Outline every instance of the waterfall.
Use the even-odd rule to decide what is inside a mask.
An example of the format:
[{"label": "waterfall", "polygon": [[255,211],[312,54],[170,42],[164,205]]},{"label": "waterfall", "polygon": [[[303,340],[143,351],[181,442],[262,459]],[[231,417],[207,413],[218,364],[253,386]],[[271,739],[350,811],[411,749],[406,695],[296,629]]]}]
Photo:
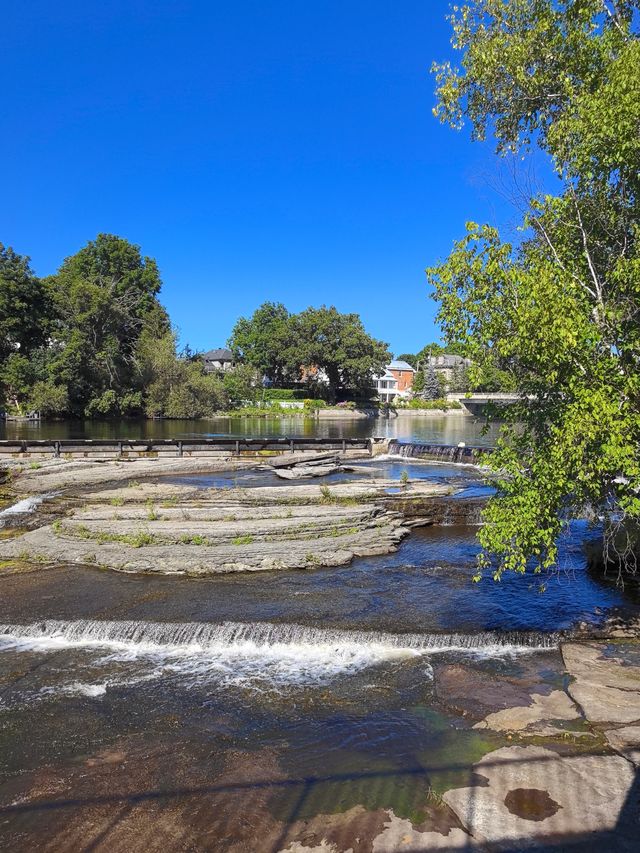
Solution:
[{"label": "waterfall", "polygon": [[485,448],[470,446],[463,446],[421,443],[405,443],[394,439],[389,442],[388,452],[390,456],[399,456],[405,458],[424,458],[444,462],[473,464],[477,462]]},{"label": "waterfall", "polygon": [[[284,686],[328,684],[338,676],[352,674],[389,661],[421,657],[444,652],[456,652],[481,657],[501,657],[557,647],[560,635],[528,632],[461,634],[396,634],[373,631],[350,631],[316,628],[293,624],[253,623],[169,623],[134,621],[66,621],[47,620],[26,624],[0,624],[0,652],[49,652],[71,650],[90,657],[91,666],[101,671],[106,666],[105,679],[96,684],[79,684],[74,674],[75,656],[70,659],[68,676],[73,678],[70,684],[58,684],[54,689],[61,693],[82,692],[88,696],[102,696],[108,686],[168,678],[189,687],[201,687],[206,684],[261,689],[277,689]],[[422,675],[429,678],[430,669],[427,664]]]},{"label": "waterfall", "polygon": [[239,647],[249,644],[256,649],[283,646],[302,648],[328,646],[337,650],[346,647],[376,647],[382,649],[422,653],[495,649],[515,650],[555,648],[559,641],[559,634],[536,632],[485,632],[473,634],[451,633],[418,633],[396,634],[386,632],[316,628],[295,624],[251,623],[170,623],[158,622],[85,620],[73,621],[46,620],[25,625],[0,623],[0,640],[30,641],[59,647],[88,645],[139,647],[143,650],[181,649],[195,654],[223,647]]}]

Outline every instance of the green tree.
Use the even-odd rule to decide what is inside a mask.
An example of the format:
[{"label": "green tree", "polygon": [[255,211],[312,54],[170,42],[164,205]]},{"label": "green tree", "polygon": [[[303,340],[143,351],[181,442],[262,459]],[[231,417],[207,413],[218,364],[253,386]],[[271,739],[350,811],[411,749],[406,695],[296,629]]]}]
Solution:
[{"label": "green tree", "polygon": [[291,316],[285,306],[280,303],[265,302],[248,318],[240,317],[234,327],[228,343],[236,358],[251,366],[277,386],[293,378],[298,378],[291,366],[296,343],[292,339],[293,328]]},{"label": "green tree", "polygon": [[28,355],[46,342],[48,331],[48,322],[51,311],[47,296],[46,290],[30,268],[28,257],[17,254],[13,249],[0,243],[0,363],[12,353],[18,351],[23,355]]},{"label": "green tree", "polygon": [[29,408],[43,417],[65,414],[68,409],[68,392],[65,386],[59,385],[46,381],[36,381],[30,390],[29,395]]},{"label": "green tree", "polygon": [[327,377],[329,393],[333,400],[341,391],[359,395],[370,393],[372,389],[372,375],[382,373],[391,356],[387,344],[372,338],[365,330],[358,314],[341,314],[334,306],[317,308],[308,308],[295,317],[294,323],[295,333],[293,337],[296,347],[293,356],[294,363],[303,367],[315,367]]},{"label": "green tree", "polygon": [[417,364],[418,360],[417,355],[408,353],[404,353],[397,356],[397,360],[404,361],[411,365],[415,369],[417,368]]},{"label": "green tree", "polygon": [[140,375],[136,357],[140,336],[147,323],[165,331],[169,328],[167,314],[156,299],[162,283],[154,260],[142,256],[139,248],[118,236],[101,234],[76,254],[65,260],[57,274],[45,281],[55,309],[55,321],[52,336],[58,345],[51,351],[48,369],[51,379],[68,387],[71,411],[79,413],[109,415],[121,413],[123,399],[131,400],[131,394],[139,390]]},{"label": "green tree", "polygon": [[11,405],[18,415],[25,416],[31,388],[35,379],[33,365],[27,357],[17,352],[13,352],[3,361],[1,377],[4,399]]},{"label": "green tree", "polygon": [[231,406],[237,406],[246,403],[255,403],[257,399],[258,393],[262,388],[259,375],[253,366],[241,364],[226,372],[223,378],[223,386],[228,401]]},{"label": "green tree", "polygon": [[177,334],[171,330],[159,338],[149,334],[144,334],[140,342],[138,355],[145,384],[145,410],[147,415],[153,417],[184,418],[197,418],[210,416],[226,406],[227,399],[222,382],[217,376],[206,374],[201,360],[194,361],[189,358],[179,358],[176,353]]},{"label": "green tree", "polygon": [[433,364],[429,363],[426,368],[424,374],[424,385],[423,396],[429,400],[433,400],[441,398],[443,394],[443,389],[435,370]]},{"label": "green tree", "polygon": [[423,368],[418,368],[414,376],[413,384],[412,388],[414,395],[420,396],[424,394],[425,384],[425,374]]},{"label": "green tree", "polygon": [[635,570],[638,550],[636,531],[640,512],[640,227],[638,194],[640,177],[640,47],[637,28],[639,2],[588,0],[477,0],[453,10],[454,45],[463,52],[462,67],[437,66],[439,103],[435,113],[457,128],[467,118],[477,139],[493,134],[499,153],[514,151],[523,157],[535,145],[547,153],[560,182],[561,193],[531,198],[522,224],[524,237],[517,246],[503,241],[495,228],[472,224],[447,261],[427,271],[440,305],[439,318],[448,340],[461,342],[480,372],[505,371],[519,390],[520,402],[503,411],[509,421],[490,459],[498,491],[486,510],[479,537],[484,550],[479,563],[499,578],[502,572],[551,569],[557,562],[557,537],[571,516],[589,506],[605,518],[605,551],[623,568]]}]

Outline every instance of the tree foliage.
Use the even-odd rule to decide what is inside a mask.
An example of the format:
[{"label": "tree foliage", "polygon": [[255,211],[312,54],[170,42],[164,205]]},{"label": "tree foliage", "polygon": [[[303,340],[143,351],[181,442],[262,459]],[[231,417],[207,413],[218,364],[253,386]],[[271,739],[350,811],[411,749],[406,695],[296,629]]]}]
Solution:
[{"label": "tree foliage", "polygon": [[31,271],[28,259],[2,247],[0,253],[0,384],[5,401],[19,413],[35,410],[44,415],[62,413],[91,416],[107,416],[141,413],[144,405],[145,379],[140,359],[140,342],[145,333],[156,340],[169,332],[168,316],[156,297],[162,285],[155,261],[141,256],[140,248],[115,235],[101,234],[76,254],[66,259],[56,274],[40,281]]},{"label": "tree foliage", "polygon": [[424,382],[422,394],[427,400],[433,400],[441,398],[443,390],[442,388],[435,370],[433,364],[429,363],[424,371]]},{"label": "tree foliage", "polygon": [[250,318],[239,317],[232,331],[229,344],[236,358],[251,366],[275,385],[280,385],[294,377],[291,365],[292,357],[291,349],[292,319],[286,307],[280,303],[264,302],[253,314]]},{"label": "tree foliage", "polygon": [[368,335],[359,316],[354,313],[342,314],[334,307],[321,306],[320,308],[308,308],[294,318],[296,362],[302,367],[314,366],[326,375],[331,396],[335,398],[341,391],[356,394],[365,394],[372,390],[372,375],[382,373],[391,356],[387,344],[377,340]]},{"label": "tree foliage", "polygon": [[50,312],[46,290],[31,270],[28,257],[22,256],[0,243],[0,362],[15,352],[28,356],[31,351],[45,343],[48,332],[47,318]]},{"label": "tree foliage", "polygon": [[358,314],[342,314],[334,307],[309,308],[298,314],[290,314],[282,304],[265,303],[254,312],[251,318],[240,318],[234,327],[229,343],[235,355],[264,375],[274,384],[303,380],[311,386],[321,384],[326,379],[328,393],[333,399],[341,392],[364,394],[371,390],[373,374],[381,373],[390,356],[387,345],[371,337],[365,330]]},{"label": "tree foliage", "polygon": [[523,156],[535,145],[547,153],[561,183],[561,193],[532,197],[522,223],[523,239],[516,245],[503,241],[496,228],[471,223],[447,261],[427,271],[440,304],[439,319],[448,340],[460,342],[481,371],[503,371],[520,391],[520,402],[507,410],[509,422],[489,462],[496,473],[497,496],[488,504],[481,533],[481,567],[490,567],[497,579],[504,570],[551,569],[557,562],[557,538],[570,516],[589,507],[606,518],[607,542],[621,542],[619,531],[625,532],[620,564],[633,571],[637,546],[632,531],[640,516],[640,261],[638,192],[640,176],[640,46],[637,29],[638,2],[583,0],[476,0],[453,12],[454,45],[463,52],[462,67],[438,66],[438,117],[456,127],[468,118],[475,138],[495,135],[498,152],[517,151]]},{"label": "tree foliage", "polygon": [[66,384],[69,390],[71,410],[78,413],[108,415],[128,413],[133,394],[140,389],[140,373],[137,358],[138,343],[145,326],[153,325],[155,334],[168,331],[170,322],[156,298],[162,284],[155,261],[142,257],[139,247],[113,235],[101,234],[77,253],[64,261],[58,273],[45,281],[55,308],[54,336],[57,345],[51,353],[49,372]]},{"label": "tree foliage", "polygon": [[177,337],[175,331],[169,331],[159,338],[145,333],[140,340],[139,356],[145,381],[145,413],[151,417],[186,418],[196,418],[210,416],[226,406],[227,399],[222,381],[215,375],[206,374],[202,362],[185,358],[179,358],[176,354]]}]

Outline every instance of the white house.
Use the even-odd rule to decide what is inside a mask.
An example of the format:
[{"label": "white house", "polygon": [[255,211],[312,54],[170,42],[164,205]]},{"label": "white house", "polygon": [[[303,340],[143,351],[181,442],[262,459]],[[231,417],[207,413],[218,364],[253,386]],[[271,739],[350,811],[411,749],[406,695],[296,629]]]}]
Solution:
[{"label": "white house", "polygon": [[380,402],[387,403],[393,402],[396,398],[405,400],[410,399],[412,395],[413,379],[416,371],[407,362],[398,360],[393,360],[385,369],[384,375],[374,377],[374,385]]},{"label": "white house", "polygon": [[204,363],[206,373],[225,372],[235,366],[235,362],[233,354],[229,349],[222,348],[211,350],[203,354],[202,358]]}]

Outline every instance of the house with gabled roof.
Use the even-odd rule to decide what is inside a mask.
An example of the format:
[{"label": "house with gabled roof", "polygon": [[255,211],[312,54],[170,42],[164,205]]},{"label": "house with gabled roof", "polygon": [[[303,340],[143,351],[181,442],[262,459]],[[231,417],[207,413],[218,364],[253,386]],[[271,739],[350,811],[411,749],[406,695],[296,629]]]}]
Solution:
[{"label": "house with gabled roof", "polygon": [[379,401],[385,403],[391,403],[396,399],[410,399],[412,395],[413,382],[415,371],[412,366],[405,361],[399,360],[392,360],[386,367],[382,375],[374,377],[374,385]]},{"label": "house with gabled roof", "polygon": [[225,372],[235,367],[236,362],[233,354],[230,349],[222,348],[217,349],[213,349],[203,354],[202,357],[204,363],[205,371],[208,373]]}]

